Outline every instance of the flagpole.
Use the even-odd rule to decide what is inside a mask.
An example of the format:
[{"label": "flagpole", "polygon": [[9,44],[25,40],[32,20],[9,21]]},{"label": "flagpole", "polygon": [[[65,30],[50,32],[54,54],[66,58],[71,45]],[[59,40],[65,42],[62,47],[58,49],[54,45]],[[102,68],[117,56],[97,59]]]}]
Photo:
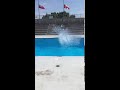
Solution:
[{"label": "flagpole", "polygon": [[63,1],[63,13],[65,11],[64,8],[64,0]]},{"label": "flagpole", "polygon": [[39,0],[38,1],[38,7],[39,19],[39,23],[40,21],[40,15],[39,4]]},{"label": "flagpole", "polygon": [[63,1],[63,16],[62,20],[63,22],[64,14],[64,10],[65,12],[64,7],[64,0]]}]

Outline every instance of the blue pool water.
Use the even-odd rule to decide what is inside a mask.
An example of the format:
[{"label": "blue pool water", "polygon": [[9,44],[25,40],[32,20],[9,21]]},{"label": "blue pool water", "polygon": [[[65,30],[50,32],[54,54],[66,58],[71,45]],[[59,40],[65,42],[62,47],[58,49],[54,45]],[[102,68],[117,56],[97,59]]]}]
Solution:
[{"label": "blue pool water", "polygon": [[79,39],[79,42],[81,42],[77,45],[73,46],[69,46],[65,47],[67,46],[62,46],[59,42],[58,38],[36,38],[35,41],[35,56],[84,56],[84,38]]}]

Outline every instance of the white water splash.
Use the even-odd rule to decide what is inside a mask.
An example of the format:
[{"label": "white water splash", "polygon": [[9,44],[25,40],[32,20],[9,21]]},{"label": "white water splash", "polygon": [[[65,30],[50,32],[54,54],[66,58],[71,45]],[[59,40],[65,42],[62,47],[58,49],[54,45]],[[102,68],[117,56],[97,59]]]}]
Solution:
[{"label": "white water splash", "polygon": [[53,31],[57,33],[59,37],[58,36],[59,41],[62,46],[75,46],[80,44],[80,38],[77,38],[73,36],[69,35],[69,30],[68,29],[64,29],[62,25],[61,27],[59,26],[56,27],[55,28],[54,26]]}]

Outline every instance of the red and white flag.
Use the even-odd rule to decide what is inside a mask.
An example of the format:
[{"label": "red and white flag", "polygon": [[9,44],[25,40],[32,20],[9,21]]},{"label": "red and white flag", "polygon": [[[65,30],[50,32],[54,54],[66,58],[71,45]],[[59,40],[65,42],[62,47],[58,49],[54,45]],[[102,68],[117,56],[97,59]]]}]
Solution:
[{"label": "red and white flag", "polygon": [[64,3],[64,8],[69,9],[71,9],[66,5]]},{"label": "red and white flag", "polygon": [[45,7],[41,5],[39,5],[40,10],[41,9],[45,9]]}]

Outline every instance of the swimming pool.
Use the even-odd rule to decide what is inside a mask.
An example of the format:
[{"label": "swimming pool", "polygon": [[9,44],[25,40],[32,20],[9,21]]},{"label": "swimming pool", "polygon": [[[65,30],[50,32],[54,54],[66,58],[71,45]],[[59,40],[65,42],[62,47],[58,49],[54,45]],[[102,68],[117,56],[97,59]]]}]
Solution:
[{"label": "swimming pool", "polygon": [[58,38],[35,38],[35,56],[84,56],[84,38],[79,39],[79,42],[81,42],[77,45],[73,46],[69,46],[65,47],[67,46],[62,46],[59,41]]}]

